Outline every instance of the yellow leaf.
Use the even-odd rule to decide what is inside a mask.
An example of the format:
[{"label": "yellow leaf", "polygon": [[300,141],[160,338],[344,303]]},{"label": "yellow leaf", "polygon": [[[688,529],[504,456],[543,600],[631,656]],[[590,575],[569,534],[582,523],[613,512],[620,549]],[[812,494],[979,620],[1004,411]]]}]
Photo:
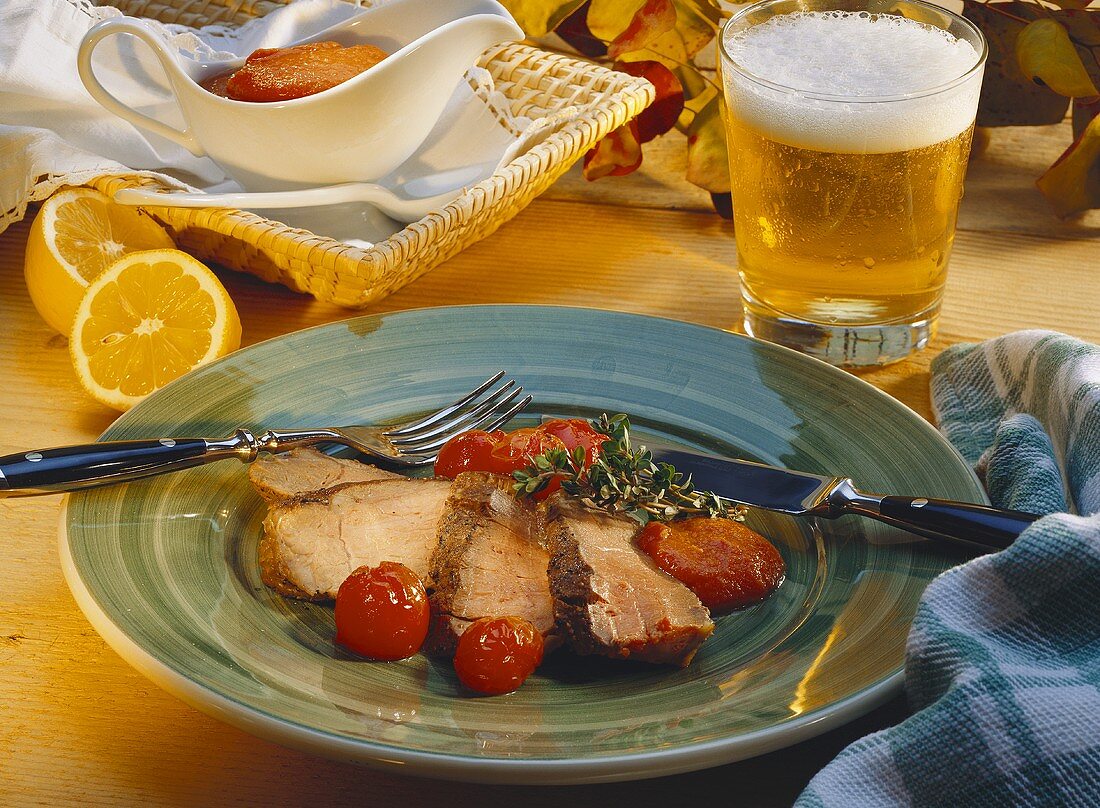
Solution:
[{"label": "yellow leaf", "polygon": [[590,30],[595,36],[608,42],[613,41],[627,26],[630,21],[644,6],[646,0],[592,0],[587,15],[587,23]]},{"label": "yellow leaf", "polygon": [[[593,35],[609,43],[619,37],[645,5],[647,0],[592,0],[587,15],[587,24]],[[621,61],[628,62],[655,60],[673,70],[686,63],[689,58],[683,36],[676,27],[662,33],[646,42],[644,47],[627,52],[620,52],[617,58]]]},{"label": "yellow leaf", "polygon": [[529,37],[543,36],[554,29],[567,17],[583,4],[584,0],[500,0]]},{"label": "yellow leaf", "polygon": [[613,131],[606,136],[583,157],[583,175],[587,180],[592,181],[608,176],[621,176],[631,173],[639,167],[642,161],[641,145],[639,141],[636,121],[632,121]]},{"label": "yellow leaf", "polygon": [[708,44],[715,36],[721,23],[722,13],[716,3],[705,0],[673,0],[677,11],[677,30],[681,36],[687,56],[692,57]]},{"label": "yellow leaf", "polygon": [[725,193],[730,191],[729,163],[721,105],[721,97],[717,96],[697,113],[688,131],[688,164],[686,177],[688,181],[712,193]]},{"label": "yellow leaf", "polygon": [[1100,116],[1093,119],[1081,135],[1070,147],[1039,179],[1036,184],[1060,217],[1066,217],[1088,209],[1100,207]]},{"label": "yellow leaf", "polygon": [[685,67],[674,71],[679,80],[684,91],[685,102],[683,110],[676,124],[676,128],[686,135],[698,112],[716,95],[718,91],[714,84],[708,81],[695,69]]},{"label": "yellow leaf", "polygon": [[608,55],[613,58],[645,48],[660,36],[676,26],[677,12],[670,0],[647,0],[630,20],[626,27],[611,43],[608,49]]},{"label": "yellow leaf", "polygon": [[1016,53],[1020,68],[1028,78],[1049,88],[1061,95],[1071,97],[1090,97],[1099,94],[1065,28],[1062,24],[1050,17],[1031,21],[1019,34],[1016,41]]},{"label": "yellow leaf", "polygon": [[1007,2],[987,3],[976,0],[964,0],[964,15],[978,26],[986,37],[989,51],[985,69],[977,118],[977,126],[1042,125],[1057,123],[1063,119],[1069,105],[1068,99],[1033,81],[1022,73],[1015,51],[1015,43],[1020,32],[1029,21],[1049,15],[1046,10],[1032,2]]}]

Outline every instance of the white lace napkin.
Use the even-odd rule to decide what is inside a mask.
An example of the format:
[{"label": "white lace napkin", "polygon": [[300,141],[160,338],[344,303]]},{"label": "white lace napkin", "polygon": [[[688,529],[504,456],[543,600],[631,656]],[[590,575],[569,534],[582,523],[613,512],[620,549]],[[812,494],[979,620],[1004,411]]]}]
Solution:
[{"label": "white lace napkin", "polygon": [[[141,131],[103,109],[86,92],[77,74],[76,55],[83,34],[100,20],[122,15],[116,8],[93,6],[90,0],[3,0],[0,4],[0,232],[24,216],[28,203],[46,198],[63,185],[78,185],[104,175],[152,175],[171,185],[193,189],[225,188],[226,176],[211,160],[195,157],[174,143]],[[246,55],[256,48],[282,46],[357,14],[366,1],[300,0],[239,27],[218,25],[195,29],[173,24],[159,27],[180,50],[207,56]],[[95,72],[112,92],[139,110],[177,126],[183,124],[156,60],[146,47],[128,37],[112,37],[102,42],[95,52]],[[516,136],[527,135],[531,121],[516,118],[506,127]],[[486,72],[478,69],[482,82],[489,80]],[[507,106],[492,104],[498,113]]]}]

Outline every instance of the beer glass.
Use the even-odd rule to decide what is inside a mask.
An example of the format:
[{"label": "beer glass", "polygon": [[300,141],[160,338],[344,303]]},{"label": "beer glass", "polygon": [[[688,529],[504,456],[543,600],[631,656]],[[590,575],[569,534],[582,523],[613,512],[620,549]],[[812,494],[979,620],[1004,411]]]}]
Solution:
[{"label": "beer glass", "polygon": [[722,29],[720,66],[727,105],[726,117],[737,249],[746,329],[752,335],[794,348],[839,366],[880,365],[903,358],[934,336],[952,244],[986,55],[985,38],[968,20],[919,0],[768,0],[740,10]]}]

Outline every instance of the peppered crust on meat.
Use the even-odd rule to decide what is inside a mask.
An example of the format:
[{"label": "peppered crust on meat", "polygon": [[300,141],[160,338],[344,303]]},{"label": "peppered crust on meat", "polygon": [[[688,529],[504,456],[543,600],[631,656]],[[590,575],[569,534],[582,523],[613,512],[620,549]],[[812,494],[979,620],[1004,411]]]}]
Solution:
[{"label": "peppered crust on meat", "polygon": [[632,541],[639,527],[632,519],[594,512],[560,496],[552,501],[547,529],[547,544],[550,552],[549,575],[557,621],[575,652],[686,666],[714,628],[708,611],[687,587],[658,568]]},{"label": "peppered crust on meat", "polygon": [[510,478],[476,471],[457,475],[438,525],[438,541],[430,566],[432,619],[424,651],[438,655],[453,655],[459,637],[474,620],[484,617],[517,616],[529,620],[543,635],[548,650],[559,644],[546,570],[549,558],[541,542],[542,528],[541,511],[528,500],[516,500],[512,495]]}]

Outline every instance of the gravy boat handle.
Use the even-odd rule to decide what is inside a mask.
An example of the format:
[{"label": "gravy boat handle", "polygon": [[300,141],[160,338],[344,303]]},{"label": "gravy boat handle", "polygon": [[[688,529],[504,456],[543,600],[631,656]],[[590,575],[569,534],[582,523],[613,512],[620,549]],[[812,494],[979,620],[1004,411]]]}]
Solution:
[{"label": "gravy boat handle", "polygon": [[171,84],[175,85],[174,76],[181,71],[169,53],[167,44],[161,37],[139,21],[124,18],[103,20],[91,28],[82,39],[77,56],[77,66],[80,79],[91,96],[108,111],[138,127],[165,138],[181,146],[197,157],[207,156],[189,128],[179,130],[136,110],[121,101],[104,87],[95,74],[92,62],[92,55],[97,45],[106,38],[119,34],[130,34],[143,41],[155,53]]}]

